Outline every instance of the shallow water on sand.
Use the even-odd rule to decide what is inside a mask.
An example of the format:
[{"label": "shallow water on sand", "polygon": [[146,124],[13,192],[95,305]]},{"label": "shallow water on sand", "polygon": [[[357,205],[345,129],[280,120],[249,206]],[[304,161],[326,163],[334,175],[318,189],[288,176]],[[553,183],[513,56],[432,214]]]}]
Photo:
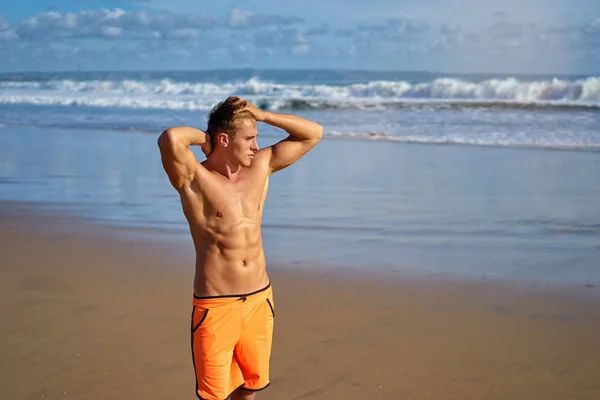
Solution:
[{"label": "shallow water on sand", "polygon": [[[434,274],[570,283],[600,283],[600,153],[591,152],[344,140],[329,139],[323,141],[301,161],[272,177],[263,220],[265,245],[269,262],[299,267],[313,263],[357,269],[372,268]],[[187,228],[175,192],[170,186],[161,166],[155,134],[114,131],[70,129],[0,128],[0,200],[32,202],[46,208],[65,210],[105,223],[166,228],[187,241]],[[261,138],[262,147],[270,144],[279,137]]]}]

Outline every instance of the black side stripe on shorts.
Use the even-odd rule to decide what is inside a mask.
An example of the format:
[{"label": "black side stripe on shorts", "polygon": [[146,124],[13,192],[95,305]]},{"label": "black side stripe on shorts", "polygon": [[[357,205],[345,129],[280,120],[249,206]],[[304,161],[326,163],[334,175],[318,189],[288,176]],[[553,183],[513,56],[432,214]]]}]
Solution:
[{"label": "black side stripe on shorts", "polygon": [[266,298],[268,299],[266,299],[269,306],[271,310],[273,317],[275,317],[275,313],[274,308],[270,300],[270,299]]},{"label": "black side stripe on shorts", "polygon": [[192,333],[195,332],[202,323],[206,319],[209,309],[206,309],[204,312],[202,317],[195,327],[192,328]]},{"label": "black side stripe on shorts", "polygon": [[209,310],[207,308],[198,324],[194,328],[193,323],[193,318],[196,308],[194,305],[191,318],[192,320],[190,327],[191,329],[190,335],[191,339],[191,348],[192,362],[194,370],[194,376],[196,383],[195,388],[196,388],[195,392],[198,399],[203,400],[198,394],[199,384],[197,378],[197,372],[195,363],[194,346],[194,333],[205,319],[207,315]]}]

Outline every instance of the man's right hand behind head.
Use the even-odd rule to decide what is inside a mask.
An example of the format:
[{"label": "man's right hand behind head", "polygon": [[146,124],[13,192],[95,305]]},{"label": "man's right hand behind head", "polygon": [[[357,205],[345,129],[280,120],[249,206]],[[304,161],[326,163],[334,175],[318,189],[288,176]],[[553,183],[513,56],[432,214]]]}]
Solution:
[{"label": "man's right hand behind head", "polygon": [[206,134],[206,138],[205,142],[201,145],[201,149],[202,151],[205,155],[208,158],[212,150],[212,140],[211,136],[207,133]]}]

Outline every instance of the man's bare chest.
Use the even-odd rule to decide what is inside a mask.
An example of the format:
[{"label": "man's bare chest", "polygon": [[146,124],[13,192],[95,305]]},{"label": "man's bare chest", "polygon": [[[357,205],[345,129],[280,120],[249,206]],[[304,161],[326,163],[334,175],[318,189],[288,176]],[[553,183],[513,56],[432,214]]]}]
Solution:
[{"label": "man's bare chest", "polygon": [[223,182],[217,179],[205,183],[196,194],[197,200],[201,205],[203,216],[209,219],[217,219],[234,221],[248,218],[252,219],[260,217],[266,196],[268,187],[268,183],[266,178],[262,179],[255,178],[242,180],[235,182]]}]

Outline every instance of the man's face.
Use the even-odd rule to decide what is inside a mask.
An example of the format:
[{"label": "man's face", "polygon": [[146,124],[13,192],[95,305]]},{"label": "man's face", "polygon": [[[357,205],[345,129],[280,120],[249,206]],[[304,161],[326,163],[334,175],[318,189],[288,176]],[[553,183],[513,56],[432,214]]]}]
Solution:
[{"label": "man's face", "polygon": [[257,137],[258,133],[256,123],[254,120],[248,119],[243,119],[237,122],[237,129],[233,139],[230,139],[230,153],[234,162],[244,167],[249,167],[251,164],[254,156],[258,149]]}]

